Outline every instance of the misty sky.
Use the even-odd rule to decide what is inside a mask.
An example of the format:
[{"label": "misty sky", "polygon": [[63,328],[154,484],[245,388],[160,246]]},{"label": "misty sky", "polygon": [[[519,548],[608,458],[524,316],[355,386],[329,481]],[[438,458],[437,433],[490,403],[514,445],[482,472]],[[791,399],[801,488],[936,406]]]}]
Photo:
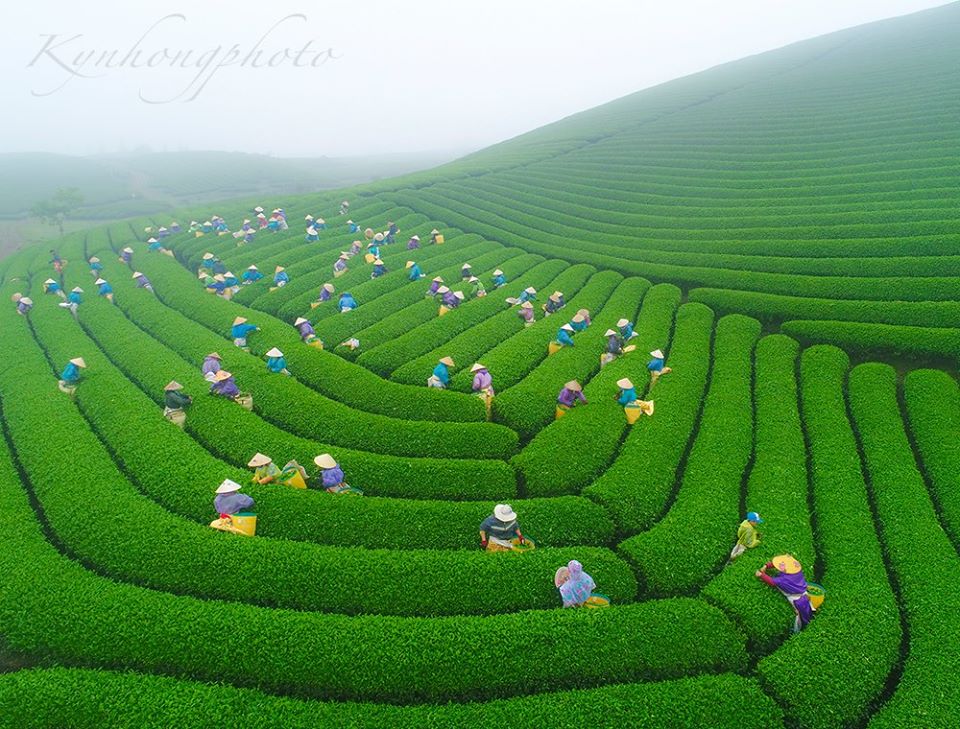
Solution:
[{"label": "misty sky", "polygon": [[944,0],[597,0],[459,0],[316,2],[293,0],[210,2],[32,0],[5,6],[0,42],[5,98],[0,152],[46,151],[82,154],[123,151],[147,144],[155,150],[204,149],[237,150],[287,156],[334,156],[373,153],[476,149],[640,89],[721,63],[854,25],[942,5]]}]

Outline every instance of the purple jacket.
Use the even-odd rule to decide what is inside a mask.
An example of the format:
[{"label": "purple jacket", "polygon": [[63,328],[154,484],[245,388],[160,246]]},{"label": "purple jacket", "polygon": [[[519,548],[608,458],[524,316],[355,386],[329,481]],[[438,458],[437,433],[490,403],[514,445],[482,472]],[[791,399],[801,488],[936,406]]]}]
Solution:
[{"label": "purple jacket", "polygon": [[304,322],[297,327],[301,337],[301,339],[306,339],[308,336],[315,335],[315,330],[309,322]]},{"label": "purple jacket", "polygon": [[518,314],[524,321],[529,322],[534,320],[535,316],[534,309],[521,308],[518,310]]},{"label": "purple jacket", "polygon": [[207,357],[203,362],[201,371],[204,376],[208,374],[215,373],[221,369],[220,362],[216,357]]},{"label": "purple jacket", "polygon": [[322,484],[324,488],[330,488],[338,485],[344,482],[344,474],[341,468],[338,465],[333,468],[327,469],[322,469],[321,474]]},{"label": "purple jacket", "polygon": [[331,297],[330,293],[326,288],[322,288],[319,295],[319,301],[324,302],[329,301]]},{"label": "purple jacket", "polygon": [[586,399],[581,391],[574,391],[567,388],[563,388],[560,393],[557,399],[558,403],[567,407],[573,407],[574,403],[579,400],[586,404]]},{"label": "purple jacket", "polygon": [[234,398],[240,394],[239,389],[233,377],[231,377],[221,382],[217,382],[213,383],[210,389],[211,394],[217,395],[228,398]]},{"label": "purple jacket", "polygon": [[483,369],[476,372],[472,386],[473,392],[479,392],[483,390],[489,390],[491,394],[493,394],[492,381],[492,377],[486,369]]},{"label": "purple jacket", "polygon": [[436,281],[432,281],[429,290],[429,294],[436,294],[438,289],[442,284]]},{"label": "purple jacket", "polygon": [[237,492],[223,494],[219,494],[215,497],[214,506],[218,514],[234,514],[251,509],[254,505],[254,499],[248,495]]},{"label": "purple jacket", "polygon": [[803,595],[799,599],[790,601],[796,610],[801,622],[804,626],[810,621],[813,611],[808,597],[805,593],[808,584],[802,571],[794,574],[781,573],[774,576],[763,574],[760,578],[778,589],[789,601],[789,595]]},{"label": "purple jacket", "polygon": [[449,291],[442,295],[442,303],[446,306],[450,308],[455,308],[460,304],[459,299],[455,296],[453,291]]}]

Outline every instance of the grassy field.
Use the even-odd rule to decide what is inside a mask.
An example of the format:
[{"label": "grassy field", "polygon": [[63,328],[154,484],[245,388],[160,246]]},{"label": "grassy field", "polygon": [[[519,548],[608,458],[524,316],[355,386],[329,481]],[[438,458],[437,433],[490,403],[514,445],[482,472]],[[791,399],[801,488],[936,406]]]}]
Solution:
[{"label": "grassy field", "polygon": [[[75,319],[41,288],[52,268],[42,245],[0,259],[0,297],[29,293],[36,303],[28,318],[0,306],[0,337],[13,358],[0,373],[1,664],[0,725],[555,726],[954,728],[960,707],[960,619],[954,605],[959,580],[960,391],[953,366],[960,354],[960,214],[955,202],[960,134],[960,4],[799,43],[626,97],[430,171],[334,191],[205,203],[76,231],[56,243],[67,264],[63,284],[86,288]],[[260,450],[281,464],[331,452],[363,497],[250,483],[247,460]],[[791,552],[828,594],[822,610],[796,635],[789,603],[753,575],[768,559]],[[286,208],[290,229],[259,232],[244,246],[231,235],[179,233],[164,240],[172,256],[147,250],[145,229],[222,214],[235,230],[256,204]],[[228,477],[257,499],[257,536],[252,539],[211,530],[213,489]],[[511,502],[538,549],[522,554],[485,554],[476,529],[497,502]],[[382,246],[383,277],[357,256],[339,278],[331,266],[356,237],[336,209],[344,197],[361,229],[399,225],[396,244]],[[551,576],[575,557],[613,603],[605,610],[562,610]],[[267,276],[226,299],[205,291],[196,274],[209,251],[237,274],[256,264]],[[199,363],[214,349],[254,401],[252,411],[207,394]],[[623,317],[635,323],[637,350],[600,368],[606,330]],[[161,417],[164,385],[174,378],[195,398],[182,431]],[[738,523],[749,508],[764,516],[760,546],[728,565]],[[656,409],[631,425],[614,399],[625,376]],[[571,378],[582,382],[589,403],[555,418],[556,393]],[[425,292],[434,275],[467,296],[444,316]],[[489,417],[467,371],[478,360],[490,368],[496,390]],[[76,355],[88,363],[73,399],[56,391],[57,373]],[[538,290],[534,324],[526,326],[506,301],[529,286]],[[584,307],[593,323],[550,355],[559,328]],[[84,260],[96,254],[115,291],[113,303],[97,295]],[[448,391],[424,387],[435,362],[446,355],[457,361]],[[245,352],[231,345],[230,324],[239,315],[258,326]],[[645,353],[660,348],[673,371],[652,385]],[[291,378],[268,372],[263,358],[273,346],[284,351]],[[292,324],[307,317],[326,346],[304,346]],[[486,297],[474,297],[460,275],[464,262],[487,285]],[[303,236],[307,213],[328,220],[317,242]],[[567,307],[547,318],[541,307],[554,290],[564,291]],[[338,314],[335,297],[349,290],[360,306]],[[337,287],[333,301],[312,306],[325,282]],[[154,292],[135,287],[131,268],[149,277]],[[426,278],[410,282],[405,264],[413,258]],[[291,276],[283,288],[270,283],[277,265]],[[504,289],[491,290],[495,268],[509,278]],[[443,245],[428,244],[433,227],[444,233]],[[134,248],[132,263],[117,260],[124,246]],[[425,244],[407,251],[413,233]]]}]

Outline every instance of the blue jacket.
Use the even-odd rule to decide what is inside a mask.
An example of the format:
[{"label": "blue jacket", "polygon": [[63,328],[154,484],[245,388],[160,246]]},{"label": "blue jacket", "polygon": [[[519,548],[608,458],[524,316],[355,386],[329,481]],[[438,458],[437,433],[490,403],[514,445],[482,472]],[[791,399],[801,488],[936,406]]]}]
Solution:
[{"label": "blue jacket", "polygon": [[375,265],[373,269],[372,276],[375,278],[383,275],[387,272],[385,265]]},{"label": "blue jacket", "polygon": [[231,327],[231,334],[234,339],[244,339],[248,334],[256,329],[255,325],[248,323],[241,324],[235,325]]},{"label": "blue jacket", "polygon": [[274,279],[275,284],[278,284],[282,282],[285,283],[289,282],[289,277],[285,271],[282,271],[275,274]]},{"label": "blue jacket", "polygon": [[71,292],[68,296],[68,301],[72,303],[79,304],[81,303],[81,295],[76,292]]},{"label": "blue jacket", "polygon": [[345,310],[353,309],[357,307],[357,304],[353,297],[348,294],[343,294],[340,298],[338,305],[338,309],[342,312]]},{"label": "blue jacket", "polygon": [[659,358],[653,358],[647,365],[647,370],[654,372],[660,372],[664,367],[665,363],[663,359]]},{"label": "blue jacket", "polygon": [[626,326],[618,328],[624,339],[628,339],[633,335],[634,331],[634,327],[632,323],[628,323]]},{"label": "blue jacket", "polygon": [[417,280],[422,276],[422,272],[418,264],[414,264],[410,269],[409,275],[408,279],[412,281]]},{"label": "blue jacket", "polygon": [[243,281],[253,281],[253,282],[261,280],[264,276],[264,274],[257,270],[249,270],[249,269],[242,274]]},{"label": "blue jacket", "polygon": [[566,346],[573,346],[574,342],[570,334],[567,330],[561,328],[558,332],[557,337],[557,342]]},{"label": "blue jacket", "polygon": [[506,284],[506,276],[502,274],[498,276],[494,276],[492,280],[494,287],[498,288]]},{"label": "blue jacket", "polygon": [[618,403],[624,406],[638,399],[635,388],[621,389],[621,394],[618,399]]},{"label": "blue jacket", "polygon": [[105,295],[113,292],[113,290],[109,283],[101,284],[98,288],[98,293],[101,295]]},{"label": "blue jacket", "polygon": [[267,359],[267,366],[270,371],[275,373],[279,373],[286,369],[285,357],[271,357]]},{"label": "blue jacket", "polygon": [[433,376],[437,378],[443,385],[448,385],[450,379],[448,366],[443,363],[438,363],[433,371]]},{"label": "blue jacket", "polygon": [[581,322],[577,322],[571,321],[570,324],[573,329],[577,332],[584,331],[587,327],[586,321]]},{"label": "blue jacket", "polygon": [[520,293],[519,300],[521,304],[528,301],[532,301],[536,300],[536,294],[530,294],[525,290]]},{"label": "blue jacket", "polygon": [[69,383],[77,382],[79,379],[79,367],[71,362],[70,361],[64,369],[61,375],[61,379]]}]

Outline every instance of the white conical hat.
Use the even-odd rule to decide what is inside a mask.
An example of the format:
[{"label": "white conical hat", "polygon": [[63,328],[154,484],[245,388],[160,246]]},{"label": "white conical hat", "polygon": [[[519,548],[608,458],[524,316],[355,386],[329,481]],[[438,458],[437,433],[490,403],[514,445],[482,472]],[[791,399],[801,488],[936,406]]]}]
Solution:
[{"label": "white conical hat", "polygon": [[33,302],[31,298],[23,296],[19,301],[24,304],[30,306],[34,303]]},{"label": "white conical hat", "polygon": [[418,235],[413,235],[411,238],[411,239],[419,241],[420,239]]},{"label": "white conical hat", "polygon": [[440,358],[439,362],[448,366],[448,367],[452,367],[456,365],[452,357],[447,356],[444,357]]},{"label": "white conical hat", "polygon": [[282,266],[276,266],[275,271],[275,273],[278,273],[283,271],[286,269]]},{"label": "white conical hat", "polygon": [[534,287],[530,286],[531,287],[527,287],[524,291],[529,294],[536,294],[536,290]]},{"label": "white conical hat", "polygon": [[235,482],[229,479],[225,479],[216,490],[216,494],[223,494],[236,492],[240,490],[241,486]]},{"label": "white conical hat", "polygon": [[[155,243],[159,241],[156,238],[150,237],[147,242],[150,243]],[[131,252],[133,251],[129,251],[127,252]]]},{"label": "white conical hat", "polygon": [[335,468],[337,464],[334,458],[329,454],[325,453],[314,458],[314,462],[318,467],[326,469]]},{"label": "white conical hat", "polygon": [[662,359],[665,357],[661,349],[656,349],[649,353],[655,358]]},{"label": "white conical hat", "polygon": [[214,380],[220,382],[230,378],[233,375],[229,371],[222,369],[213,375]]},{"label": "white conical hat", "polygon": [[443,278],[438,276],[432,279],[433,282],[443,283]]},{"label": "white conical hat", "polygon": [[465,298],[465,295],[460,291],[455,291],[454,294],[455,297],[461,300]]},{"label": "white conical hat", "polygon": [[236,325],[242,324],[247,322],[247,318],[238,316],[234,319],[233,323],[234,327]]},{"label": "white conical hat", "polygon": [[622,378],[616,382],[617,386],[624,389],[629,389],[634,387],[633,383],[627,378]]},{"label": "white conical hat", "polygon": [[431,231],[431,235],[439,234],[439,231],[435,228]]},{"label": "white conical hat", "polygon": [[100,262],[100,261],[99,257],[95,256],[93,256],[89,258],[89,262],[91,263],[95,263]]},{"label": "white conical hat", "polygon": [[49,278],[43,282],[45,283],[43,284],[53,284],[57,282],[54,280],[55,279]]},{"label": "white conical hat", "polygon": [[471,269],[472,267],[473,266],[469,263],[464,263],[462,267],[462,268]]},{"label": "white conical hat", "polygon": [[166,391],[172,391],[181,390],[183,386],[175,380],[173,380],[167,384],[164,389]]},{"label": "white conical hat", "polygon": [[560,328],[569,332],[573,332],[574,331],[573,327],[569,324],[565,324]]},{"label": "white conical hat", "polygon": [[274,347],[266,352],[266,356],[271,357],[282,357],[283,353],[278,348]]},{"label": "white conical hat", "polygon": [[95,281],[95,285],[100,285],[105,284],[108,282],[107,281],[101,278],[99,278]]},{"label": "white conical hat", "polygon": [[572,319],[573,322],[577,323],[581,323],[585,320],[582,314],[576,314]]},{"label": "white conical hat", "polygon": [[310,322],[306,319],[302,317],[298,317],[294,322],[294,326],[300,326],[300,325],[305,323],[309,323]]},{"label": "white conical hat", "polygon": [[493,275],[498,276],[503,275],[503,274],[502,270],[498,269],[496,269],[495,271],[494,269]]},{"label": "white conical hat", "polygon": [[248,268],[248,270],[258,270],[258,267],[255,265],[250,265]]},{"label": "white conical hat", "polygon": [[329,283],[325,283],[322,288],[330,293],[333,293],[335,289],[334,285]]},{"label": "white conical hat", "polygon": [[624,327],[628,325],[630,323],[628,319],[625,318],[621,318],[623,319],[618,320],[616,325],[619,327]]},{"label": "white conical hat", "polygon": [[134,271],[132,275],[132,278],[137,278],[144,275],[142,273],[138,271]]},{"label": "white conical hat", "polygon": [[450,290],[448,287],[444,286],[440,286],[437,291],[442,294],[449,292]]},{"label": "white conical hat", "polygon": [[485,366],[480,363],[475,363],[471,368],[471,372],[476,372],[480,370],[485,370],[486,368]]},{"label": "white conical hat", "polygon": [[248,463],[248,467],[258,467],[266,465],[272,462],[272,459],[264,454],[257,452],[250,460]]},{"label": "white conical hat", "polygon": [[407,261],[404,267],[408,269],[415,265],[415,262],[413,261]]},{"label": "white conical hat", "polygon": [[82,357],[77,357],[68,361],[77,366],[82,368],[86,368],[86,363]]},{"label": "white conical hat", "polygon": [[317,232],[316,228],[311,225],[306,230],[307,233],[313,235],[311,234],[316,234]]},{"label": "white conical hat", "polygon": [[264,210],[264,208],[260,206],[258,206],[254,208],[254,212],[259,213],[263,212]]},{"label": "white conical hat", "polygon": [[214,254],[210,252],[207,252],[203,254],[202,259],[205,260],[210,260],[214,258]]},{"label": "white conical hat", "polygon": [[612,329],[608,329],[605,333],[604,336],[613,336],[618,334],[618,332],[617,332]]},{"label": "white conical hat", "polygon": [[520,308],[526,309],[530,309],[534,308],[532,303],[528,301],[529,302],[524,302],[522,303]]},{"label": "white conical hat", "polygon": [[133,253],[133,249],[132,248],[128,246],[129,247],[124,247],[122,250],[127,253]]},{"label": "white conical hat", "polygon": [[84,293],[83,289],[81,287],[77,286],[70,290],[75,293]]}]

